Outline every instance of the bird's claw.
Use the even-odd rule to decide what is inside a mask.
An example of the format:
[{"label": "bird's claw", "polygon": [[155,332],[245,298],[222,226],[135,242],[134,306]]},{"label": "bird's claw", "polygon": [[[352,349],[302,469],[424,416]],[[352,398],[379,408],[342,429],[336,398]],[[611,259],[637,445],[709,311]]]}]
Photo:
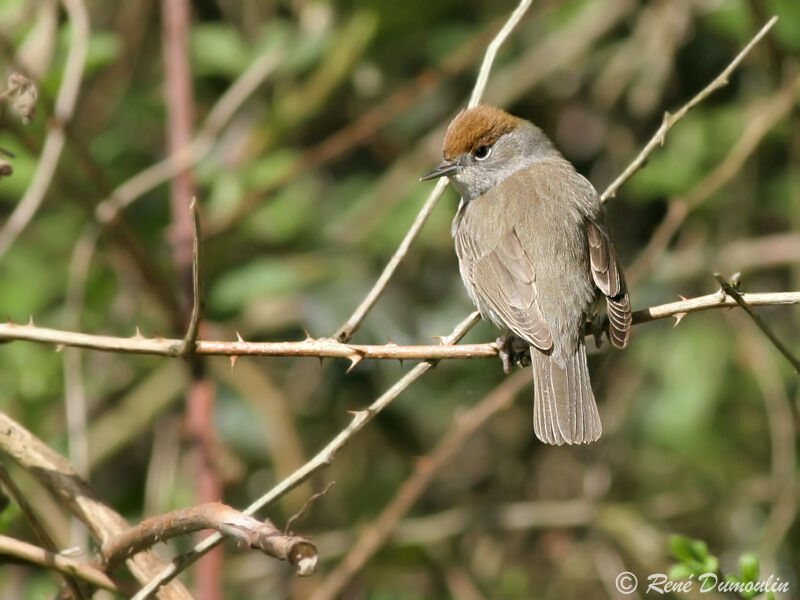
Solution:
[{"label": "bird's claw", "polygon": [[496,343],[498,347],[498,353],[501,360],[503,370],[505,374],[510,374],[514,363],[524,367],[531,365],[530,352],[530,348],[526,342],[510,332],[509,332],[497,338]]}]

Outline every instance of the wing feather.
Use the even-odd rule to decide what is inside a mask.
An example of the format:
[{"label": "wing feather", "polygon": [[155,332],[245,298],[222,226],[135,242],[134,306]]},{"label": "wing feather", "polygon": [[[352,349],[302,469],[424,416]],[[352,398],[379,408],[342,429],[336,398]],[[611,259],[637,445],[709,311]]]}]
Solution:
[{"label": "wing feather", "polygon": [[[498,317],[514,333],[539,349],[545,351],[550,350],[553,345],[551,334],[537,302],[536,276],[534,267],[524,250],[516,233],[513,229],[502,238],[492,250],[475,260],[467,272],[479,301],[479,305]],[[465,244],[462,248],[470,250]]]},{"label": "wing feather", "polygon": [[607,310],[609,321],[609,335],[612,343],[615,347],[622,348],[626,346],[629,338],[632,321],[630,301],[623,274],[610,241],[604,229],[595,221],[587,220],[586,226],[592,276],[596,286],[606,296]]}]

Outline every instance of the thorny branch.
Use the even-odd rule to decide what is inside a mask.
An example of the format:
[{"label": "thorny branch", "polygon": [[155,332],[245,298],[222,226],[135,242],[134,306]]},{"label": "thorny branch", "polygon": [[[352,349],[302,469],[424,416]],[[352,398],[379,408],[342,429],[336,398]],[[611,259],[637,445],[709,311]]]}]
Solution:
[{"label": "thorny branch", "polygon": [[[357,433],[362,429],[394,399],[418,378],[439,362],[435,360],[428,360],[417,365],[370,405],[365,409],[355,412],[350,423],[321,450],[311,459],[245,509],[244,513],[250,515],[269,506],[319,470],[333,462],[335,454]],[[187,553],[177,558],[131,600],[144,600],[151,597],[161,586],[170,581],[180,572],[222,541],[221,534],[213,534],[198,544]],[[452,333],[441,340],[444,345],[451,345],[457,343],[479,319],[479,312],[474,312],[455,327]]]},{"label": "thorny branch", "polygon": [[[438,181],[403,239],[376,282],[370,290],[365,298],[346,321],[337,331],[333,337],[342,342],[349,341],[363,320],[382,294],[390,280],[440,199],[448,183],[446,179]],[[468,106],[473,107],[479,103],[485,89],[498,49],[516,26],[530,7],[532,0],[522,0],[510,16],[508,20],[488,46]]]},{"label": "thorny branch", "polygon": [[[766,34],[778,19],[774,15],[717,77],[674,114],[665,113],[662,125],[642,150],[627,167],[608,187],[600,197],[603,202],[614,196],[620,187],[638,171],[643,167],[648,157],[657,146],[663,146],[667,132],[694,107],[701,102],[714,91],[727,84],[730,75],[749,52]],[[341,342],[349,341],[363,320],[381,295],[438,202],[448,183],[446,179],[440,179],[429,196],[400,245],[367,295],[353,313],[333,336]],[[489,75],[494,57],[499,47],[524,14],[530,3],[523,0],[495,39],[490,43],[468,106],[475,106],[480,100]]]},{"label": "thorny branch", "polygon": [[765,36],[778,20],[778,16],[773,16],[725,68],[720,74],[674,114],[668,112],[664,114],[662,124],[653,136],[626,169],[611,183],[601,196],[603,202],[614,197],[621,186],[634,174],[644,166],[648,157],[657,146],[663,146],[668,131],[693,108],[718,89],[727,85],[731,74],[759,41]]},{"label": "thorny branch", "polygon": [[[194,352],[199,355],[213,355],[234,357],[245,356],[342,358],[351,361],[351,369],[363,359],[410,360],[472,359],[497,356],[497,345],[493,343],[466,344],[457,346],[445,345],[399,345],[392,343],[378,345],[346,344],[331,338],[308,339],[295,342],[248,342],[241,339],[234,341],[196,340]],[[137,334],[128,338],[97,335],[39,327],[31,320],[28,324],[0,323],[0,341],[27,341],[54,345],[59,349],[65,347],[77,347],[107,352],[172,356],[179,356],[184,340],[157,337],[145,339],[137,328]],[[637,325],[655,320],[673,317],[679,320],[689,313],[719,308],[736,306],[737,302],[731,297],[721,298],[719,294],[711,294],[642,309],[633,313],[633,324]],[[742,300],[750,307],[800,304],[800,292],[775,292],[771,293],[742,293]]]}]

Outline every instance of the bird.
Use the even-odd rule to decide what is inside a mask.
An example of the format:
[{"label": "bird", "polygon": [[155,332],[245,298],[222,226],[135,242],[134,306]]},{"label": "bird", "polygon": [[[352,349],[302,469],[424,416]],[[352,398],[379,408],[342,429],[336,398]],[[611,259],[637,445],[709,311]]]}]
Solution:
[{"label": "bird", "polygon": [[610,344],[623,349],[629,340],[632,321],[630,300],[624,276],[607,228],[600,196],[592,184],[559,152],[544,132],[531,122],[484,103],[458,112],[447,128],[443,146],[443,161],[420,178],[424,181],[445,176],[461,197],[451,228],[461,276],[468,295],[483,317],[524,341],[530,348],[534,385],[534,434],[543,442],[554,445],[591,443],[601,437],[602,427],[588,372],[584,328],[596,302],[605,299]]}]

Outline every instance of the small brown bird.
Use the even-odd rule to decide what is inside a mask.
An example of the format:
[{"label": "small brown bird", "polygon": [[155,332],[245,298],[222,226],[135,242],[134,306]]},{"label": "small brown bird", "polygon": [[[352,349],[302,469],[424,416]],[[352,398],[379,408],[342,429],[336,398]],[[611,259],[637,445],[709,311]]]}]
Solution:
[{"label": "small brown bird", "polygon": [[488,104],[462,110],[448,126],[444,142],[443,162],[421,177],[422,181],[446,175],[462,197],[452,227],[461,275],[470,297],[483,316],[529,343],[534,377],[534,431],[539,439],[552,445],[590,443],[600,437],[602,429],[588,373],[584,336],[584,324],[599,291],[606,299],[611,344],[621,349],[628,343],[632,314],[624,277],[604,223],[603,209],[597,191],[556,149],[541,129]]}]

